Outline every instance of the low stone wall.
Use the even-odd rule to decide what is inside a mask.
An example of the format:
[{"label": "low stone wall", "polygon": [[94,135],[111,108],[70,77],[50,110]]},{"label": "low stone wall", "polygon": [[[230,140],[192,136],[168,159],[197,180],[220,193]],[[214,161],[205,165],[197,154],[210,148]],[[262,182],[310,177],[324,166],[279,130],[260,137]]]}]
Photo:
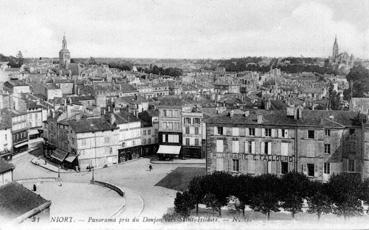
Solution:
[{"label": "low stone wall", "polygon": [[17,182],[22,184],[22,183],[39,182],[54,182],[58,181],[58,178],[56,177],[42,177],[38,178],[25,178],[17,180],[15,181]]},{"label": "low stone wall", "polygon": [[90,182],[93,184],[96,184],[101,186],[106,187],[110,189],[115,191],[116,192],[121,196],[124,197],[124,191],[122,189],[115,185],[105,182],[95,180]]}]

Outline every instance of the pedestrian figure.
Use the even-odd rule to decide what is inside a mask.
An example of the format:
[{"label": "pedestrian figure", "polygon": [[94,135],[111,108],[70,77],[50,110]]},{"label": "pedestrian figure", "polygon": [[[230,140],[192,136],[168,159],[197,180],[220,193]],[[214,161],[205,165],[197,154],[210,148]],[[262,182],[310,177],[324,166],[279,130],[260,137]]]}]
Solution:
[{"label": "pedestrian figure", "polygon": [[33,184],[33,190],[35,193],[37,189],[35,184]]},{"label": "pedestrian figure", "polygon": [[153,169],[151,163],[149,166],[149,171],[153,171],[151,170]]}]

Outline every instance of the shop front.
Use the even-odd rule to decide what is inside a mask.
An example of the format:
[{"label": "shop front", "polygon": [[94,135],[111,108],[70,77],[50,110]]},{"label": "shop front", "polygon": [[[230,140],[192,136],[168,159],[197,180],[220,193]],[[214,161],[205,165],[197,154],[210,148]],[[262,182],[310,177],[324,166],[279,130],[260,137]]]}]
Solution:
[{"label": "shop front", "polygon": [[127,161],[141,157],[142,153],[142,149],[141,146],[136,146],[134,147],[133,147],[121,149],[118,150],[118,163],[124,162]]}]

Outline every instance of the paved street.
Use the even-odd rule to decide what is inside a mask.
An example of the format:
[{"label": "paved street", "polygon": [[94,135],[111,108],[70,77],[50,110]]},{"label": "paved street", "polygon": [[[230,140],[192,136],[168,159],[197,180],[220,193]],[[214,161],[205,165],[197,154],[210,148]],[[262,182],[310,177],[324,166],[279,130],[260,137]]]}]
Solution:
[{"label": "paved street", "polygon": [[[98,213],[98,217],[104,217],[109,218],[114,213],[121,208],[122,204],[124,204],[124,198],[120,196],[113,190],[104,187],[86,183],[73,183],[63,182],[59,184],[58,182],[44,182],[40,183],[37,183],[37,190],[36,192],[48,200],[52,200],[52,204],[50,212],[50,216],[73,216],[78,222],[78,219],[86,219],[91,216],[94,217]],[[22,184],[32,190],[33,182],[27,182]],[[100,199],[95,199],[97,195]]]},{"label": "paved street", "polygon": [[[180,165],[166,164],[154,164],[151,173],[148,169],[149,159],[144,158],[106,168],[95,170],[95,180],[106,181],[121,187],[126,191],[126,207],[121,216],[126,216],[157,217],[161,217],[166,212],[168,207],[172,207],[176,191],[161,187],[153,186],[159,181]],[[57,173],[49,171],[43,168],[33,165],[30,161],[34,156],[27,154],[12,161],[16,167],[14,174],[14,180],[27,178],[48,177],[57,177]],[[88,183],[91,178],[91,172],[84,172],[80,173],[61,173],[61,177],[64,182],[69,182]],[[192,167],[195,165],[187,164],[180,167]]]}]

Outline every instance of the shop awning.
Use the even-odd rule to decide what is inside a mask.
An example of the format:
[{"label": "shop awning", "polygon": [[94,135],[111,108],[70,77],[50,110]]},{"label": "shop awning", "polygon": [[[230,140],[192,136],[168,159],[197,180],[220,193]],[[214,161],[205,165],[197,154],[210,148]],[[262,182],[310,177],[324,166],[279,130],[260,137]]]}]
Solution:
[{"label": "shop awning", "polygon": [[65,157],[65,161],[70,162],[68,163],[72,163],[75,159],[77,156],[78,155],[69,155],[66,159]]},{"label": "shop awning", "polygon": [[28,131],[29,136],[30,135],[34,135],[39,134],[39,131],[36,129],[32,129]]},{"label": "shop awning", "polygon": [[67,157],[68,153],[68,152],[63,151],[59,149],[56,149],[56,151],[55,149],[51,155],[51,157],[61,162],[63,162],[66,157]]},{"label": "shop awning", "polygon": [[157,154],[168,154],[179,155],[181,147],[181,146],[162,145],[160,145],[159,147],[159,151],[158,149]]},{"label": "shop awning", "polygon": [[18,144],[13,147],[15,148],[19,148],[25,145],[28,145],[28,142],[25,142]]}]

